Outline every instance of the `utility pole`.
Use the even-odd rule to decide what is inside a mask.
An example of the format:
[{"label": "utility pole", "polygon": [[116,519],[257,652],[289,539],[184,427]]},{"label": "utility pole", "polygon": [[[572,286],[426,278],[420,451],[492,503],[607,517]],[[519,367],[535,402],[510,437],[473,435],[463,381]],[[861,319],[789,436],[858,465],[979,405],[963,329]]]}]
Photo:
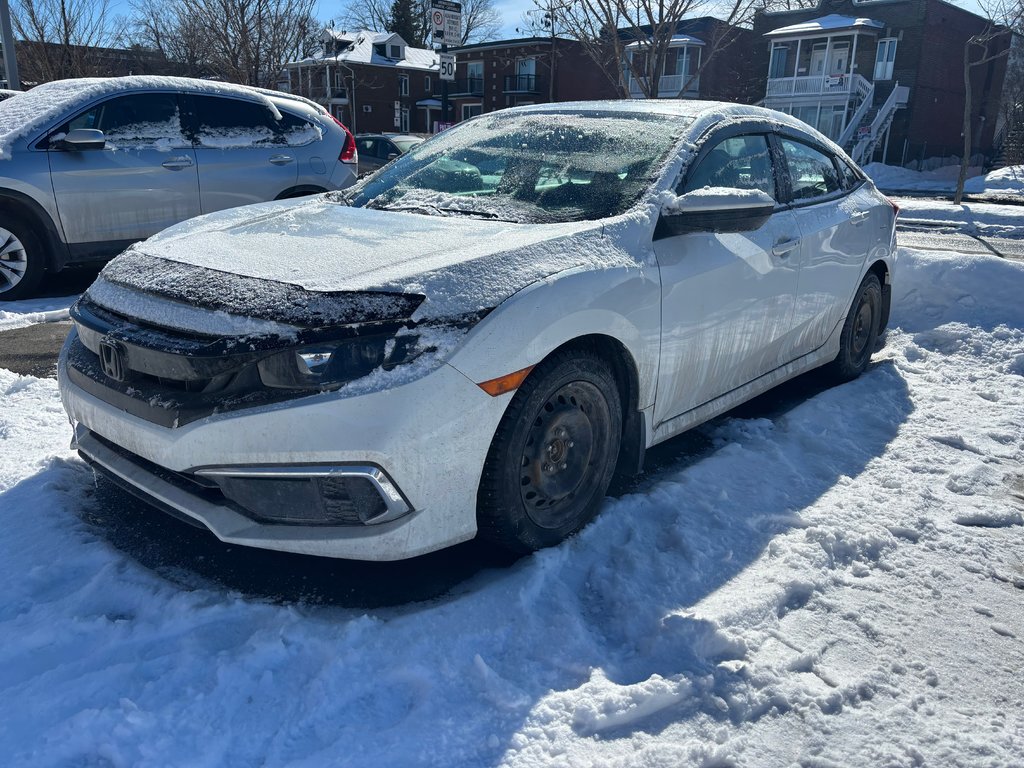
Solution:
[{"label": "utility pole", "polygon": [[4,66],[8,89],[20,90],[20,81],[17,68],[15,45],[10,17],[9,0],[0,0],[0,37],[2,37]]}]

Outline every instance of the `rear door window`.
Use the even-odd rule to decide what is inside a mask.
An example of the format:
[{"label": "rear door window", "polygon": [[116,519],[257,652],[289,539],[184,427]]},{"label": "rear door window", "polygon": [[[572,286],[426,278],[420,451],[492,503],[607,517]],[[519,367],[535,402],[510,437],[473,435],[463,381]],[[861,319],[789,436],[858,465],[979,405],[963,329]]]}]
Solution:
[{"label": "rear door window", "polygon": [[787,161],[792,198],[794,202],[806,201],[828,196],[841,190],[840,178],[831,157],[810,145],[788,138],[779,139]]},{"label": "rear door window", "polygon": [[192,97],[195,111],[196,142],[199,146],[221,148],[269,146],[283,142],[280,131],[280,125],[274,114],[263,104],[228,98],[196,95]]}]

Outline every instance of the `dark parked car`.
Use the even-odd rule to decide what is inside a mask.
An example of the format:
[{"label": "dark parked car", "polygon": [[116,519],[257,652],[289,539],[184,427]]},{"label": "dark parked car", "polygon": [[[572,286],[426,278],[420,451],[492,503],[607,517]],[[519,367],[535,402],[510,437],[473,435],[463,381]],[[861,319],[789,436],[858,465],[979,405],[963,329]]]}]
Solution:
[{"label": "dark parked car", "polygon": [[355,137],[359,156],[358,172],[360,176],[371,173],[423,141],[421,137],[399,134],[360,134]]}]

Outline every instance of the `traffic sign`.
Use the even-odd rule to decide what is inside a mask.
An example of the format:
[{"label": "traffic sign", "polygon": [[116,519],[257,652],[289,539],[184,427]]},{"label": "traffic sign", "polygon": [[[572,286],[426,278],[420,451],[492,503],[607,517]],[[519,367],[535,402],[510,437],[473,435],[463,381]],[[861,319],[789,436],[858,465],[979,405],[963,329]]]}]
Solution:
[{"label": "traffic sign", "polygon": [[451,81],[455,80],[456,57],[452,54],[442,53],[439,56],[439,76],[441,80]]},{"label": "traffic sign", "polygon": [[431,24],[434,43],[442,45],[460,45],[462,32],[461,19],[462,8],[461,3],[448,0],[431,0]]}]

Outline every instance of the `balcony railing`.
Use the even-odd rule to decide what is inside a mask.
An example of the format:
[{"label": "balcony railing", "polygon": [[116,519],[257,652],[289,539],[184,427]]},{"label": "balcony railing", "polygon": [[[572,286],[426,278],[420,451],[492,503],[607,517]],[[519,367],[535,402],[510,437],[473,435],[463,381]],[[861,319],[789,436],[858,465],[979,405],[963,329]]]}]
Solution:
[{"label": "balcony railing", "polygon": [[471,78],[457,79],[449,85],[449,96],[460,96],[464,95],[477,96],[483,95],[484,91],[484,80],[481,76],[480,78],[472,77]]},{"label": "balcony railing", "polygon": [[[331,88],[320,85],[314,85],[312,88],[298,89],[299,93],[315,101],[346,100],[348,99],[347,89],[343,87],[337,87]],[[308,90],[308,93],[301,93]]]},{"label": "balcony railing", "polygon": [[504,77],[504,93],[540,93],[537,75],[513,75]]},{"label": "balcony railing", "polygon": [[866,92],[870,86],[870,82],[858,74],[823,75],[776,78],[769,78],[767,84],[766,97],[792,97],[843,94],[847,94],[855,90],[862,94]]},{"label": "balcony railing", "polygon": [[[671,98],[679,95],[682,88],[686,85],[686,91],[681,95],[695,97],[699,94],[699,78],[690,79],[688,75],[662,75],[658,80],[658,98]],[[632,98],[641,98],[645,97],[644,85],[647,78],[637,78],[629,77],[629,93]]]}]

